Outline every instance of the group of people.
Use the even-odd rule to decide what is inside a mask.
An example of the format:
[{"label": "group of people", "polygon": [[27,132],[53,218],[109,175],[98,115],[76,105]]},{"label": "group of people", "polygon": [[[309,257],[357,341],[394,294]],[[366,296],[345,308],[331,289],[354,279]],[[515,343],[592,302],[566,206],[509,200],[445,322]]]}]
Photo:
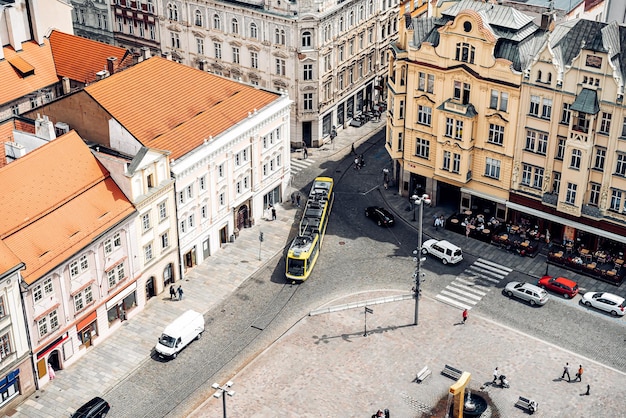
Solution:
[{"label": "group of people", "polygon": [[365,163],[364,159],[363,154],[358,154],[360,155],[356,156],[354,161],[355,167],[356,170],[360,170],[363,166],[364,168]]},{"label": "group of people", "polygon": [[434,224],[436,230],[438,230],[439,227],[444,228],[445,226],[445,219],[443,215],[442,215],[435,217]]},{"label": "group of people", "polygon": [[[566,375],[569,383],[571,380],[569,369],[570,367],[568,362],[566,362],[561,379],[564,379]],[[579,365],[579,368],[575,376],[575,377],[574,381],[578,381],[582,382],[582,375],[584,370],[583,369],[582,365]]]},{"label": "group of people", "polygon": [[171,300],[175,300],[177,297],[178,294],[178,300],[182,300],[183,296],[183,290],[181,285],[179,285],[177,290],[173,284],[170,287],[170,296]]},{"label": "group of people", "polygon": [[299,192],[293,192],[291,195],[291,202],[292,206],[298,205],[297,206],[298,208],[301,207],[301,196]]}]

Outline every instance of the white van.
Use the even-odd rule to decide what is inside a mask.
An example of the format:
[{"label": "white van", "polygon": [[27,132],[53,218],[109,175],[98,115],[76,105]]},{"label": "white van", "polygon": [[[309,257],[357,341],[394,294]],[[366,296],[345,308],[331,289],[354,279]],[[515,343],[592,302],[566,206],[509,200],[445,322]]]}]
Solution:
[{"label": "white van", "polygon": [[440,258],[443,264],[455,264],[463,260],[461,248],[445,240],[438,241],[434,239],[430,239],[425,242],[422,247],[422,254],[427,254],[428,253],[437,257]]},{"label": "white van", "polygon": [[188,310],[170,324],[165,328],[156,345],[155,349],[160,357],[176,358],[178,353],[193,340],[200,338],[205,328],[204,318],[202,314],[192,310]]}]

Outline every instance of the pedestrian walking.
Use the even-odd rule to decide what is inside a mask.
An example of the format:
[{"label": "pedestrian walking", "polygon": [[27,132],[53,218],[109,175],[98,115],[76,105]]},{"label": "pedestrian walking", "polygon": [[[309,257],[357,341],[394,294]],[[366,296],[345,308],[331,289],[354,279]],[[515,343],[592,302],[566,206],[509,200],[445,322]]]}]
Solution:
[{"label": "pedestrian walking", "polygon": [[173,300],[176,298],[176,290],[173,284],[170,287],[170,299]]},{"label": "pedestrian walking", "polygon": [[272,210],[272,220],[276,220],[276,211],[275,207],[272,207],[271,212]]},{"label": "pedestrian walking", "polygon": [[352,143],[351,148],[351,155],[357,155],[354,147],[354,143]]},{"label": "pedestrian walking", "polygon": [[295,205],[295,199],[296,201],[295,193],[294,191],[291,195],[291,202],[292,206]]},{"label": "pedestrian walking", "polygon": [[303,148],[303,159],[307,159],[308,157],[308,149],[305,144]]},{"label": "pedestrian walking", "polygon": [[178,290],[178,294],[179,300],[182,300],[183,298],[183,291],[182,286],[179,285]]},{"label": "pedestrian walking", "polygon": [[567,361],[566,364],[564,367],[563,373],[561,379],[564,379],[567,374],[568,382],[572,381],[571,380],[569,370],[569,364]]},{"label": "pedestrian walking", "polygon": [[388,189],[389,177],[389,169],[387,168],[385,168],[382,170],[383,172],[384,189]]},{"label": "pedestrian walking", "polygon": [[301,197],[299,193],[297,193],[296,196],[296,203],[298,208],[300,207],[301,203]]},{"label": "pedestrian walking", "polygon": [[498,378],[500,374],[498,368],[499,367],[496,367],[493,372],[493,379],[492,383],[495,384],[496,384]]},{"label": "pedestrian walking", "polygon": [[465,324],[468,318],[468,309],[464,309],[463,314],[462,312],[463,324]]},{"label": "pedestrian walking", "polygon": [[357,157],[359,156],[355,157],[354,161],[355,169],[358,170],[360,169],[359,157]]},{"label": "pedestrian walking", "polygon": [[585,395],[590,395],[590,386],[588,383],[587,388]]},{"label": "pedestrian walking", "polygon": [[55,379],[56,375],[55,374],[54,368],[53,368],[52,364],[48,363],[48,371],[49,379],[51,380]]},{"label": "pedestrian walking", "polygon": [[576,375],[576,379],[581,382],[582,382],[582,379],[583,369],[582,365],[579,365],[579,367],[578,371]]}]

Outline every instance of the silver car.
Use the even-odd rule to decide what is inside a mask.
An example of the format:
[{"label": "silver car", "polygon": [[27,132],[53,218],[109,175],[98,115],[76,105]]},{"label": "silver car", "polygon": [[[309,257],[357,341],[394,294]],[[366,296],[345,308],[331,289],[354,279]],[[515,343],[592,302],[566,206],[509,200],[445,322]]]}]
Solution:
[{"label": "silver car", "polygon": [[509,297],[515,297],[529,302],[531,306],[538,305],[544,305],[549,299],[548,293],[543,289],[530,283],[514,281],[509,283],[505,286],[504,293]]},{"label": "silver car", "polygon": [[610,313],[614,316],[625,316],[626,300],[619,296],[610,293],[602,292],[588,292],[584,294],[581,302],[589,307],[592,306],[595,308],[603,310]]}]

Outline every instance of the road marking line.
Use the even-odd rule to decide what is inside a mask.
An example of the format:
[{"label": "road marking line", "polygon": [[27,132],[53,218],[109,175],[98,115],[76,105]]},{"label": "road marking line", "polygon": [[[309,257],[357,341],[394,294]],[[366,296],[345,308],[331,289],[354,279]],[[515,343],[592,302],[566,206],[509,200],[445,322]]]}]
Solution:
[{"label": "road marking line", "polygon": [[480,258],[476,261],[483,263],[509,272],[509,273],[513,271],[514,270],[510,268],[484,259]]},{"label": "road marking line", "polygon": [[445,291],[447,290],[443,290],[439,293],[442,295],[449,296],[455,299],[468,303],[472,305],[476,305],[478,301],[476,301],[468,299],[461,297],[457,294],[451,292]]},{"label": "road marking line", "polygon": [[[449,286],[446,286],[447,289],[455,290],[464,294],[470,295],[466,292],[471,292],[472,296],[471,297],[476,299],[479,300],[484,296],[486,295],[486,292],[482,292],[476,289],[460,284],[456,282],[452,282]],[[450,287],[453,286],[455,287]]]},{"label": "road marking line", "polygon": [[436,299],[446,304],[463,309],[470,309],[473,307],[471,306],[465,305],[454,300],[447,298],[443,296],[438,295],[437,294]]},{"label": "road marking line", "polygon": [[504,272],[495,272],[491,270],[481,268],[481,267],[474,265],[470,266],[469,266],[467,270],[474,270],[479,272],[483,274],[495,277],[499,279],[502,279],[508,275],[508,273]]},{"label": "road marking line", "polygon": [[465,280],[467,279],[471,279],[471,277],[456,277],[458,278],[454,281],[457,281],[473,288],[474,288],[486,291],[485,292],[489,291],[491,287],[489,286],[485,286],[481,284],[477,284],[476,281],[472,280]]}]

